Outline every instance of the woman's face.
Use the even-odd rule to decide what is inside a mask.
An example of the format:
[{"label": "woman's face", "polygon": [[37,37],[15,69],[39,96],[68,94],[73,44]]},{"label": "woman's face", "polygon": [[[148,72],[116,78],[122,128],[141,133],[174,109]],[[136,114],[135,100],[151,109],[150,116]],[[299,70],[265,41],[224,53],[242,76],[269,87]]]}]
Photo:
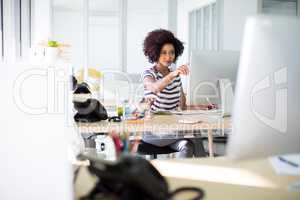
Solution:
[{"label": "woman's face", "polygon": [[158,61],[159,64],[163,66],[167,67],[173,63],[175,58],[175,49],[173,45],[171,44],[164,44],[161,50],[160,55]]}]

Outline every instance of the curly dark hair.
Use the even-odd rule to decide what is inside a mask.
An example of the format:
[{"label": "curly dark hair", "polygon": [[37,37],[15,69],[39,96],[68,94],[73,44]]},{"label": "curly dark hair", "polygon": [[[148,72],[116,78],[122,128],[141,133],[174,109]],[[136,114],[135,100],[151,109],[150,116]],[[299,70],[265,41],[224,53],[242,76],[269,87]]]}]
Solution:
[{"label": "curly dark hair", "polygon": [[153,63],[158,61],[162,47],[166,44],[171,44],[174,46],[175,52],[175,58],[174,63],[177,59],[179,55],[180,56],[183,52],[184,48],[183,43],[175,37],[173,33],[167,30],[162,29],[158,29],[148,33],[148,34],[144,41],[143,46],[143,50],[144,54],[148,59],[150,63]]}]

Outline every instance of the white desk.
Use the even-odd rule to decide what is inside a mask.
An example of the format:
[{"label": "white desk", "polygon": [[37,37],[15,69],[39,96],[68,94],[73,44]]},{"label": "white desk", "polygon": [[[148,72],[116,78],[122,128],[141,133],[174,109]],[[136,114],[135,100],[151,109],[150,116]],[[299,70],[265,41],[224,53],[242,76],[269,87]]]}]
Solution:
[{"label": "white desk", "polygon": [[[136,139],[141,139],[143,132],[161,133],[165,132],[168,133],[173,132],[180,136],[187,137],[193,134],[201,134],[200,130],[207,130],[209,155],[213,157],[213,130],[227,129],[231,129],[231,118],[223,118],[219,117],[217,118],[209,116],[201,115],[186,116],[180,115],[155,115],[149,120],[143,120],[123,121],[118,123],[114,122],[103,121],[96,123],[77,123],[78,127],[81,134],[94,133],[108,133],[112,132],[123,133],[132,133]],[[179,120],[185,119],[190,117],[199,119],[202,122],[194,124],[183,124],[179,123]]]},{"label": "white desk", "polygon": [[[179,187],[188,186],[201,187],[205,192],[205,199],[208,200],[264,200],[300,200],[300,191],[296,192],[288,189],[289,184],[300,180],[300,176],[279,176],[274,173],[273,169],[267,159],[261,159],[238,162],[234,162],[224,157],[220,157],[216,158],[183,159],[161,160],[153,160],[151,162],[167,180],[171,191]],[[95,178],[88,175],[85,170],[81,170],[77,178],[75,186],[75,196],[79,196],[83,194],[91,188],[95,182]],[[188,199],[189,194],[186,194],[175,199],[177,200]]]},{"label": "white desk", "polygon": [[300,181],[300,176],[280,176],[276,175],[267,159],[262,159],[238,162],[234,162],[223,157],[219,157],[217,158],[187,159],[181,160],[155,160],[151,162],[167,179],[170,185],[170,189],[174,189],[183,186],[192,186],[201,187],[206,193],[205,199],[226,200],[243,200],[251,199],[258,200],[258,199],[265,200],[285,200],[289,199],[300,200],[300,192],[293,192],[288,190],[288,185],[293,182]]}]

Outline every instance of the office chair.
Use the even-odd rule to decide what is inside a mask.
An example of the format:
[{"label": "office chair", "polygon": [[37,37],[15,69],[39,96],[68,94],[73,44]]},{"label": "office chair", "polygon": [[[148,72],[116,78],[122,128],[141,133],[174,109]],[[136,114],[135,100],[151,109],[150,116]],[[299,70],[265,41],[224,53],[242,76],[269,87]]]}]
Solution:
[{"label": "office chair", "polygon": [[[152,155],[154,159],[157,159],[157,155],[162,154],[167,154],[174,153],[178,152],[172,149],[168,146],[159,147],[145,142],[144,141],[140,141],[142,142],[138,145],[137,152],[138,154],[143,155]],[[205,157],[209,154],[206,153],[202,143],[202,138],[198,137],[194,137],[196,138],[187,138],[193,143],[194,149],[194,156],[197,157]]]},{"label": "office chair", "polygon": [[141,142],[138,146],[137,151],[138,154],[143,155],[152,155],[154,159],[157,159],[157,155],[162,154],[168,154],[178,152],[172,149],[168,146],[159,147],[142,141]]},{"label": "office chair", "polygon": [[88,82],[90,87],[93,92],[95,91],[96,92],[100,90],[100,79],[102,78],[103,74],[99,70],[92,68],[88,68],[88,74],[87,79],[89,80],[84,80],[84,69],[82,69],[78,70],[75,74],[75,78],[77,79],[78,83],[87,82]]}]

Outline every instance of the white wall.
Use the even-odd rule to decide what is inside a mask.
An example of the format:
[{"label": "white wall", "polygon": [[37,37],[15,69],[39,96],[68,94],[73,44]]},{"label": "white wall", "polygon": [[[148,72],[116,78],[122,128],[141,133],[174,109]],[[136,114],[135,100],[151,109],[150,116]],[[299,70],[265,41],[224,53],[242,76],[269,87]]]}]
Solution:
[{"label": "white wall", "polygon": [[178,13],[177,20],[177,37],[182,41],[185,43],[185,49],[183,55],[179,58],[178,63],[178,64],[182,64],[187,63],[189,59],[188,56],[188,51],[189,45],[188,47],[189,35],[189,22],[188,24],[189,18],[189,12],[196,9],[215,1],[216,0],[178,0],[177,13]]},{"label": "white wall", "polygon": [[[178,39],[184,42],[184,46],[185,48],[183,53],[181,57],[179,57],[177,62],[177,66],[188,63],[189,61],[188,55],[189,43],[188,45],[189,39],[189,12],[196,9],[208,4],[209,4],[216,1],[214,0],[178,0],[177,11],[177,35]],[[187,81],[186,76],[182,76],[183,87],[184,91],[187,91]]]},{"label": "white wall", "polygon": [[223,32],[221,36],[222,36],[222,42],[221,47],[225,50],[240,50],[243,33],[244,27],[246,20],[247,16],[257,14],[258,10],[258,1],[256,0],[250,0],[252,1],[246,0],[224,0],[223,21]]},{"label": "white wall", "polygon": [[[223,4],[223,8],[221,12],[220,42],[221,49],[228,50],[240,50],[244,27],[247,16],[252,15],[258,14],[261,6],[261,0],[216,0]],[[178,30],[177,28],[178,35],[184,42],[188,43],[188,12],[198,7],[208,4],[213,1],[207,0],[179,0],[178,3]],[[187,60],[187,51],[185,51],[182,61]],[[300,16],[300,0],[298,0],[298,16]],[[188,44],[185,46],[188,47]]]},{"label": "white wall", "polygon": [[[258,0],[223,0],[217,1],[224,5],[223,9],[220,12],[221,23],[220,28],[220,45],[221,49],[228,50],[239,50],[240,48],[243,33],[243,29],[246,18],[248,15],[252,15],[257,13],[258,5]],[[215,1],[216,0],[178,0],[178,22],[177,33],[178,37],[186,43],[186,49],[182,57],[179,61],[183,63],[188,61],[188,45],[189,29],[188,16],[189,12],[193,10],[201,7]]]},{"label": "white wall", "polygon": [[[260,10],[261,6],[261,0],[237,0],[239,1],[233,0],[222,0],[224,1],[223,18],[223,26],[222,41],[223,49],[230,50],[240,50],[241,46],[241,43],[243,35],[244,27],[246,20],[247,16],[252,15],[258,14]],[[298,0],[298,16],[300,16],[300,0]]]}]

